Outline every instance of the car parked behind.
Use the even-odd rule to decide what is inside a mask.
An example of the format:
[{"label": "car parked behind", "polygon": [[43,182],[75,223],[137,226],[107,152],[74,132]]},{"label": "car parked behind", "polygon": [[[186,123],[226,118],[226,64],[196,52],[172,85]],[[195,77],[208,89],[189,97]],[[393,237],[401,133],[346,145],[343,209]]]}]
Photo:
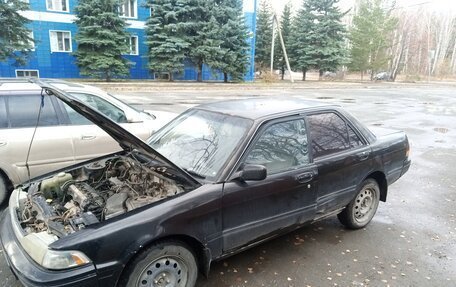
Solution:
[{"label": "car parked behind", "polygon": [[[33,83],[23,81],[3,79],[0,83],[0,204],[4,201],[12,187],[36,176],[83,161],[120,150],[119,145],[101,129],[61,101],[42,93],[41,87]],[[140,138],[146,140],[160,125],[153,115],[137,110],[105,92],[97,88],[91,86],[56,80],[47,80],[55,86],[65,91],[107,117]],[[28,163],[30,170],[30,175],[26,166],[27,154],[29,153]],[[31,140],[37,126],[38,126],[32,145]],[[41,117],[37,123],[39,112]]]}]

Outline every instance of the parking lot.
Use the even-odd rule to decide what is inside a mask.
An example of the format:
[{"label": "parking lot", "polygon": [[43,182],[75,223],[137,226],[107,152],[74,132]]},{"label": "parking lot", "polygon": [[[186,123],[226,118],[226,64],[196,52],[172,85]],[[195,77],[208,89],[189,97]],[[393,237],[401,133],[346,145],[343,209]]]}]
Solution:
[{"label": "parking lot", "polygon": [[[196,104],[215,100],[255,96],[292,97],[320,100],[341,105],[363,122],[369,125],[405,130],[411,142],[412,166],[407,174],[390,187],[387,202],[380,204],[377,214],[369,226],[363,230],[351,231],[344,229],[335,217],[303,228],[222,261],[213,263],[209,278],[200,278],[197,285],[202,287],[225,286],[433,286],[456,286],[456,87],[443,85],[397,86],[376,86],[370,87],[320,89],[272,88],[250,89],[239,88],[177,89],[142,91],[115,92],[122,99],[140,108],[178,113]],[[6,265],[4,258],[0,255],[0,286],[11,287],[20,286]]]}]

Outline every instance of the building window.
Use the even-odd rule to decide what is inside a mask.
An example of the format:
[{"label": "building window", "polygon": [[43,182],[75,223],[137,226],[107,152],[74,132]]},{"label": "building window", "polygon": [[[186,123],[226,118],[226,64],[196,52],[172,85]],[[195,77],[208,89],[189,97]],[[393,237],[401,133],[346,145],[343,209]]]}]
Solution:
[{"label": "building window", "polygon": [[122,0],[122,4],[120,5],[119,12],[120,16],[128,18],[136,18],[137,16],[137,12],[136,14],[137,8],[137,0]]},{"label": "building window", "polygon": [[26,77],[26,78],[30,77],[39,78],[39,71],[37,70],[16,70],[16,77],[19,78]]},{"label": "building window", "polygon": [[35,48],[34,35],[33,31],[30,31],[29,34],[29,36],[31,40],[27,41],[29,42],[30,49],[31,51],[35,51]]},{"label": "building window", "polygon": [[69,12],[69,5],[68,1],[70,0],[46,0],[47,8],[47,10],[65,12]]},{"label": "building window", "polygon": [[70,31],[50,31],[51,52],[72,52],[71,33]]},{"label": "building window", "polygon": [[132,36],[128,38],[129,44],[130,51],[129,54],[132,55],[139,55],[138,46],[138,36]]}]

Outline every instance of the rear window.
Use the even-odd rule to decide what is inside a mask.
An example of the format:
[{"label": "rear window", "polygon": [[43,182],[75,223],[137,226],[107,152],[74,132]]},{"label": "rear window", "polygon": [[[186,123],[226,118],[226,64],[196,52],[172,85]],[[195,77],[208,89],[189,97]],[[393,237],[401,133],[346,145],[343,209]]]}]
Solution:
[{"label": "rear window", "polygon": [[[37,95],[19,95],[17,96],[9,96],[8,101],[9,119],[11,128],[20,128],[33,127],[36,125],[41,104],[41,96]],[[59,124],[57,114],[49,96],[45,94],[43,101],[44,105],[42,108],[40,117],[39,126],[54,126]]]},{"label": "rear window", "polygon": [[6,128],[8,127],[8,123],[6,115],[6,107],[5,102],[3,97],[0,97],[0,128]]}]

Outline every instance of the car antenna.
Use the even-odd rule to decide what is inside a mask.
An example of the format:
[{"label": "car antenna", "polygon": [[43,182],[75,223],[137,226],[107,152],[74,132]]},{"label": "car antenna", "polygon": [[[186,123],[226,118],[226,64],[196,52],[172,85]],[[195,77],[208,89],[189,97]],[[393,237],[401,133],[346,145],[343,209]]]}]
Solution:
[{"label": "car antenna", "polygon": [[37,129],[39,125],[41,114],[42,110],[44,106],[44,96],[45,90],[46,89],[42,88],[41,93],[41,100],[38,113],[37,119],[35,127],[29,146],[27,154],[26,161],[25,165],[27,169],[28,177],[29,185],[31,181],[31,176],[29,164],[28,163],[31,150]]}]

